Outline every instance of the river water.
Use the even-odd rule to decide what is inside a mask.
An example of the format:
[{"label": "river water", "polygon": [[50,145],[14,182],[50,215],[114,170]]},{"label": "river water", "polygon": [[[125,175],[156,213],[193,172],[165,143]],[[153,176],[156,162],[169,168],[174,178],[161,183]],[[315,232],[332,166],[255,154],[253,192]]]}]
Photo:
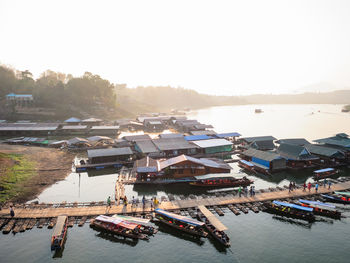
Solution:
[{"label": "river water", "polygon": [[[14,235],[0,235],[0,262],[47,262],[51,261],[68,262],[314,262],[349,262],[350,254],[349,246],[350,240],[350,207],[339,206],[347,218],[335,220],[321,218],[315,223],[311,224],[293,220],[288,220],[263,213],[235,216],[229,210],[220,219],[229,229],[227,233],[231,239],[231,249],[224,249],[210,239],[192,239],[165,227],[148,241],[130,242],[93,230],[86,224],[81,228],[75,226],[69,229],[65,248],[61,254],[55,255],[50,250],[50,238],[53,231],[45,228],[32,230]],[[250,105],[244,106],[216,107],[190,112],[187,117],[197,119],[204,123],[212,124],[217,132],[227,132],[236,131],[246,136],[272,135],[278,139],[304,137],[309,141],[342,132],[350,133],[350,114],[340,112],[343,105]],[[64,180],[45,190],[37,199],[41,202],[105,201],[108,195],[114,196],[114,186],[119,173],[113,169],[103,171],[77,174],[73,172]],[[155,196],[161,197],[171,193],[175,196],[194,194],[212,194],[202,190],[193,191],[190,187],[140,187],[126,186],[126,193],[129,199],[133,196],[140,198],[143,194],[148,198]],[[249,176],[254,180],[257,189],[286,184],[291,180],[301,183],[312,179],[310,172],[276,174],[271,178]],[[240,177],[245,175],[238,168],[236,164],[232,164],[234,175]],[[261,108],[264,113],[254,114],[255,108]],[[344,170],[341,175],[348,176],[350,171]]]}]

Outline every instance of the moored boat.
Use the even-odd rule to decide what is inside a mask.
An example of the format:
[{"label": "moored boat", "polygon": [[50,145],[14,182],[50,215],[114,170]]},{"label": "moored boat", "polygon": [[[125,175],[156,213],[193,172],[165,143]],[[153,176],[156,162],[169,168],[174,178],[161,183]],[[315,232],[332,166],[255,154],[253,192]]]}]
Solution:
[{"label": "moored boat", "polygon": [[241,178],[227,177],[210,177],[212,178],[208,178],[199,180],[192,182],[188,183],[193,186],[203,187],[212,188],[235,187],[244,186],[248,186],[254,182],[245,177]]},{"label": "moored boat", "polygon": [[241,159],[243,160],[239,160],[238,165],[240,167],[246,171],[249,172],[256,174],[257,173],[254,168],[254,164],[248,161]]},{"label": "moored boat", "polygon": [[350,192],[339,192],[335,191],[334,193],[338,195],[346,196],[350,197]]},{"label": "moored boat", "polygon": [[323,169],[317,170],[313,172],[314,176],[315,181],[316,180],[318,180],[322,179],[327,178],[338,173],[338,170],[337,170],[333,168],[325,168]]},{"label": "moored boat", "polygon": [[155,216],[160,222],[179,230],[195,236],[203,237],[207,237],[208,233],[203,230],[205,223],[183,216],[172,213],[158,208],[156,209],[155,210]]},{"label": "moored boat", "polygon": [[337,211],[335,206],[333,205],[327,204],[322,202],[314,201],[299,199],[299,202],[301,206],[313,208],[313,213],[317,215],[339,219],[341,218],[341,212]]},{"label": "moored boat", "polygon": [[159,230],[154,227],[149,225],[146,224],[148,224],[150,220],[148,219],[134,217],[122,215],[114,215],[113,218],[117,218],[121,220],[125,220],[129,222],[137,224],[137,227],[141,232],[142,233],[149,235],[153,235],[157,233],[158,231]]},{"label": "moored boat", "polygon": [[322,197],[328,201],[331,202],[346,204],[350,204],[350,197],[346,197],[341,195],[325,194],[321,194]]},{"label": "moored boat", "polygon": [[214,239],[223,245],[227,247],[231,246],[230,245],[230,239],[224,231],[228,229],[208,210],[208,209],[203,206],[198,206],[199,210],[197,214],[197,219],[205,223],[205,226],[208,231],[213,237]]},{"label": "moored boat", "polygon": [[133,223],[117,218],[110,217],[108,216],[101,215],[90,221],[90,227],[94,227],[111,232],[111,233],[129,238],[134,239],[140,239],[147,240],[148,236],[140,231],[137,224]]},{"label": "moored boat", "polygon": [[54,229],[53,232],[51,240],[51,250],[58,250],[62,249],[64,244],[67,232],[68,222],[68,217],[64,215],[62,215],[57,217],[57,221]]},{"label": "moored boat", "polygon": [[273,203],[268,204],[264,204],[265,208],[267,208],[263,211],[287,217],[299,219],[304,220],[311,222],[315,222],[315,217],[313,213],[313,208],[305,207],[299,205],[282,202],[276,201],[271,202]]}]

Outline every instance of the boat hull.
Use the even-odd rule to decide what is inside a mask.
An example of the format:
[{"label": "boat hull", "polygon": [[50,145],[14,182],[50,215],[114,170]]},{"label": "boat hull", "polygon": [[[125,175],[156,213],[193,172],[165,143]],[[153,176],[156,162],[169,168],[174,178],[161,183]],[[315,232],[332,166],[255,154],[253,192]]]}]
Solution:
[{"label": "boat hull", "polygon": [[187,228],[181,227],[175,224],[171,223],[164,219],[162,219],[156,216],[156,217],[159,221],[160,222],[164,224],[179,230],[183,232],[187,233],[194,236],[203,237],[207,237],[208,233],[204,231],[200,231],[192,230]]}]

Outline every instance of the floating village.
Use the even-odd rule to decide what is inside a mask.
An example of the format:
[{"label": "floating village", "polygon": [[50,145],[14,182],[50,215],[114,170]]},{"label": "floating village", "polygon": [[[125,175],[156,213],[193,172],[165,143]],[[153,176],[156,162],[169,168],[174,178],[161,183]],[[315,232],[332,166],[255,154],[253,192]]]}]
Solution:
[{"label": "floating village", "polygon": [[[311,222],[323,217],[341,220],[342,216],[339,208],[350,204],[350,177],[341,176],[341,171],[350,166],[350,138],[346,133],[340,133],[310,142],[303,138],[276,138],[270,135],[246,137],[235,131],[217,133],[212,125],[187,118],[185,114],[150,114],[131,120],[104,121],[95,117],[82,120],[73,117],[59,123],[39,123],[28,121],[9,122],[0,120],[0,135],[4,144],[23,145],[27,147],[52,147],[59,151],[75,152],[77,157],[72,162],[72,171],[78,174],[92,170],[112,169],[118,173],[115,186],[115,196],[104,201],[47,203],[31,202],[16,204],[3,204],[0,214],[0,228],[3,234],[24,232],[35,227],[41,228],[45,227],[52,228],[51,250],[58,251],[63,248],[69,227],[80,226],[89,223],[93,231],[103,231],[129,240],[147,240],[160,231],[160,226],[165,226],[195,238],[209,238],[225,247],[229,247],[233,239],[225,233],[226,227],[218,218],[232,212],[237,216],[250,212],[257,213],[261,211],[287,218]],[[148,188],[160,185],[172,185],[180,189],[184,184],[197,190],[206,189],[214,190],[213,195],[201,194],[191,194],[187,197],[182,195],[178,198],[171,194],[150,199],[125,196],[125,184]],[[281,172],[299,172],[310,173],[314,180],[301,184],[291,183],[287,185],[262,189],[255,189],[254,182],[246,177],[251,174],[269,178]],[[237,163],[243,173],[247,175],[238,177],[231,173],[231,163]]]}]

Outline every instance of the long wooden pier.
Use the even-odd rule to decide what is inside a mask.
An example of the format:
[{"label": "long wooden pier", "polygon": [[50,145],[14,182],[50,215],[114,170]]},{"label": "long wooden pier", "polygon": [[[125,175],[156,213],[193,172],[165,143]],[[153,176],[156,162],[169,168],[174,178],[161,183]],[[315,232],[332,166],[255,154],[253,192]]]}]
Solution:
[{"label": "long wooden pier", "polygon": [[[265,202],[270,200],[294,198],[311,196],[316,194],[328,193],[335,191],[341,191],[350,189],[350,181],[345,181],[339,183],[333,184],[330,190],[321,186],[319,188],[318,193],[313,188],[310,193],[308,190],[304,191],[300,188],[290,192],[287,190],[280,190],[269,192],[257,193],[255,196],[249,197],[233,195],[226,195],[226,196],[190,199],[167,201],[163,201],[158,207],[167,210],[177,210],[195,208],[201,205],[212,207],[218,206],[239,205],[239,204]],[[78,205],[71,205],[68,207],[64,204],[53,204],[44,206],[30,207],[15,207],[15,215],[14,219],[29,219],[52,218],[63,214],[72,217],[90,217],[102,214],[139,214],[152,212],[151,204],[148,202],[143,209],[142,203],[139,203],[134,206],[130,204],[126,206],[119,204],[112,204],[110,208],[104,202],[100,202],[93,205],[80,206]],[[0,218],[9,218],[9,209],[3,208],[0,212]]]}]

